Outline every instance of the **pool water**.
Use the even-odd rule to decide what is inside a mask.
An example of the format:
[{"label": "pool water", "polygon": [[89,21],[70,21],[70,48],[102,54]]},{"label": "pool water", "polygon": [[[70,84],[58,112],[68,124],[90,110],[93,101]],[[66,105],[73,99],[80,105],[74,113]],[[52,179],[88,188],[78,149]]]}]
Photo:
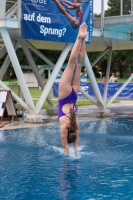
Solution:
[{"label": "pool water", "polygon": [[104,199],[111,200],[123,200],[127,199],[129,200],[133,199],[133,118],[128,117],[126,118],[121,118],[104,119],[100,120],[91,119],[79,123],[81,128],[80,135],[79,150],[77,156],[75,156],[72,146],[70,146],[70,155],[67,159],[63,154],[61,145],[58,125],[43,126],[34,128],[17,129],[12,130],[0,131],[0,200],[96,200],[100,200]]}]

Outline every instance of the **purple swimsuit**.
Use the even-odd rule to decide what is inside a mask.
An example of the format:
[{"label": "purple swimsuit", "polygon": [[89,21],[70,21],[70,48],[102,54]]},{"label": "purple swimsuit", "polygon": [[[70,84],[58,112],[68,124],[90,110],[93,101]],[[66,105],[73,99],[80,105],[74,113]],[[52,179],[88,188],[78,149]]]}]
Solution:
[{"label": "purple swimsuit", "polygon": [[78,109],[77,105],[76,107],[77,95],[73,88],[72,89],[72,90],[70,94],[66,97],[62,99],[59,99],[58,102],[58,118],[63,117],[61,116],[65,116],[69,118],[66,114],[68,113],[64,113],[62,110],[62,109],[65,104],[72,103],[74,104],[72,109],[76,111],[77,111],[77,107]]}]

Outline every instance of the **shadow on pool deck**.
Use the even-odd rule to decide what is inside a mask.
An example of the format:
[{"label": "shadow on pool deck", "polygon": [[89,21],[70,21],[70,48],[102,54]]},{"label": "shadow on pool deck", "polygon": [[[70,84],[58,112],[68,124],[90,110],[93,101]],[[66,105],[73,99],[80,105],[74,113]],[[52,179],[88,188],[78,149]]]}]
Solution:
[{"label": "shadow on pool deck", "polygon": [[[16,122],[10,122],[7,120],[3,120],[2,124],[0,124],[0,130],[11,129],[21,128],[32,127],[40,126],[45,125],[54,124],[58,124],[58,118],[57,116],[54,116],[50,117],[46,117],[48,118],[42,121],[44,122],[40,123],[27,123],[23,121],[22,121],[21,117],[19,120],[20,120],[19,122],[15,121]],[[110,110],[110,116],[108,117],[115,117],[126,116],[130,116],[131,113],[133,113],[133,101],[129,100],[127,101],[119,101],[121,102],[111,104],[109,108],[108,106],[108,110]],[[95,105],[90,105],[88,106],[82,106],[78,107],[79,121],[82,120],[86,120],[90,118],[97,118],[97,114],[99,110]],[[100,117],[101,119],[106,117]],[[3,128],[2,126],[3,124]]]}]

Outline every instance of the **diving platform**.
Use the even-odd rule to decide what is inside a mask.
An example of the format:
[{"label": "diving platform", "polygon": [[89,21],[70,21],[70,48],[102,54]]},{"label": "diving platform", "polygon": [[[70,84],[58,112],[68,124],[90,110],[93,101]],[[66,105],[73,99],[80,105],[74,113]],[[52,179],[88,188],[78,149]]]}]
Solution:
[{"label": "diving platform", "polygon": [[[0,59],[7,54],[7,56],[0,70],[0,86],[7,90],[9,88],[4,84],[2,80],[7,70],[10,63],[11,62],[15,72],[24,96],[25,102],[12,92],[13,96],[20,105],[33,114],[38,115],[41,109],[44,102],[48,101],[50,108],[55,107],[52,102],[48,94],[51,88],[58,73],[62,74],[63,72],[60,70],[64,62],[64,61],[72,47],[72,43],[56,42],[47,41],[41,40],[23,39],[21,35],[21,0],[13,1],[12,7],[6,11],[7,1],[3,0],[0,3]],[[101,14],[102,18],[94,18],[94,23],[91,43],[86,45],[86,52],[95,52],[99,51],[102,53],[91,64],[87,55],[85,56],[84,65],[86,68],[86,72],[90,79],[96,98],[94,99],[83,91],[81,87],[80,90],[88,99],[102,111],[107,109],[112,102],[119,94],[123,88],[119,91],[118,91],[116,95],[110,99],[110,101],[106,105],[107,95],[107,91],[110,71],[111,59],[113,50],[133,50],[133,15],[129,15],[108,17],[104,17]],[[33,71],[42,90],[42,93],[36,105],[35,106],[25,81],[19,61],[16,54],[16,48],[21,48],[24,52],[30,65],[31,65]],[[101,95],[95,79],[95,77],[92,68],[108,51],[109,53],[106,75],[106,81],[105,88],[103,98]],[[30,53],[29,48],[33,51],[46,63],[54,69],[45,87],[32,56]],[[47,57],[40,52],[41,49],[48,50],[58,50],[62,51],[61,55],[56,63],[51,62]],[[125,87],[131,81],[133,77],[131,75],[124,86]],[[82,78],[84,74],[82,74],[81,77]]]},{"label": "diving platform", "polygon": [[[124,15],[124,16],[104,17],[103,19],[104,23],[104,27],[105,28],[101,29],[101,18],[94,18],[94,25],[91,43],[87,45],[86,44],[87,48],[86,47],[87,52],[98,51],[104,51],[105,48],[110,47],[114,50],[128,50],[133,48],[132,44],[133,40],[133,15]],[[21,26],[20,19],[14,18],[1,18],[0,21],[0,28],[6,28],[12,40],[18,40],[22,39],[21,36]],[[38,49],[55,50],[63,50],[65,43],[57,42],[53,42],[38,40],[28,40],[34,47]],[[1,33],[0,35],[0,41],[2,38]]]}]

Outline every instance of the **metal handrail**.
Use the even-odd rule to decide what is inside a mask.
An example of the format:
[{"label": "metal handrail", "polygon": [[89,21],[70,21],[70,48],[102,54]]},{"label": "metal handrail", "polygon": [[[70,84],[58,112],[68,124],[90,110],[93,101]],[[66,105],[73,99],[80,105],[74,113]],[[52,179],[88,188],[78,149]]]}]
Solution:
[{"label": "metal handrail", "polygon": [[[17,0],[17,2],[12,0],[2,0],[0,3],[1,10],[0,8],[0,10],[3,12],[0,14],[0,18],[6,17],[9,18],[14,16],[20,20],[21,16],[21,0]],[[104,28],[104,0],[101,0],[101,30],[105,29]],[[123,0],[120,0],[120,15],[123,15]],[[14,4],[6,13],[6,9],[7,3],[11,3]],[[131,0],[131,14],[133,14],[133,0]]]},{"label": "metal handrail", "polygon": [[5,13],[5,17],[11,18],[10,17],[14,16],[14,13],[15,15],[18,10],[18,3],[16,3]]},{"label": "metal handrail", "polygon": [[[101,0],[101,29],[103,32],[104,26],[104,0]],[[120,0],[120,14],[122,17],[123,13],[123,0]],[[131,14],[133,14],[133,0],[131,0]]]},{"label": "metal handrail", "polygon": [[12,3],[14,4],[17,3],[13,1],[9,1],[7,0],[7,3]]}]

